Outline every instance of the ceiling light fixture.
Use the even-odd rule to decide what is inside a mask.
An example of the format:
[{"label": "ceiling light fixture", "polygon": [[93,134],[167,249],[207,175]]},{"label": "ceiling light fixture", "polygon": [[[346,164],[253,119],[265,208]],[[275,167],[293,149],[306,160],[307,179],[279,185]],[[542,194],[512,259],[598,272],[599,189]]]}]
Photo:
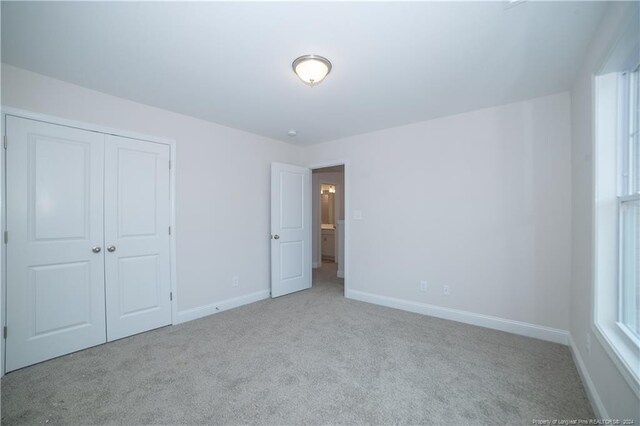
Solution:
[{"label": "ceiling light fixture", "polygon": [[327,59],[318,55],[303,55],[294,60],[292,66],[293,70],[304,83],[312,87],[313,87],[323,81],[325,77],[329,74],[332,68],[331,62]]}]

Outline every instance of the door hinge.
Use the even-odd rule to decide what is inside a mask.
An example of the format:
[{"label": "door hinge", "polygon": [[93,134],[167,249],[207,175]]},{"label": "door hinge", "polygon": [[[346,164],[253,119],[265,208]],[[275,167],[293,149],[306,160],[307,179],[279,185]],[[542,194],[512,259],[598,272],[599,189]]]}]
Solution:
[{"label": "door hinge", "polygon": [[7,337],[8,332],[8,328],[9,327],[5,326],[3,328],[3,338],[6,339]]},{"label": "door hinge", "polygon": [[8,231],[4,231],[3,237],[4,243],[4,244],[8,244]]},{"label": "door hinge", "polygon": [[173,299],[172,292],[170,292],[170,301],[174,300]]},{"label": "door hinge", "polygon": [[3,147],[6,151],[7,147],[7,135],[4,135],[3,140]]},{"label": "door hinge", "polygon": [[169,225],[168,230],[168,234],[171,235],[171,228]]}]

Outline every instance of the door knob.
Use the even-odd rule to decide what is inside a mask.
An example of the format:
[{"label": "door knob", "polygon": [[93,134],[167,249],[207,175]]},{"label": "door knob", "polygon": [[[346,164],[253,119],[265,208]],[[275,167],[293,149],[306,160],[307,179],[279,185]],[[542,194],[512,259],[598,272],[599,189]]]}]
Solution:
[{"label": "door knob", "polygon": [[278,239],[280,238],[279,235],[276,234],[276,236],[275,234],[273,238],[277,240]]},{"label": "door knob", "polygon": [[109,252],[113,252],[117,249],[116,248],[114,245],[110,245],[110,247],[109,245],[107,249],[108,251]]},{"label": "door knob", "polygon": [[92,249],[93,252],[95,253],[99,253],[101,251],[101,247],[97,246],[94,246]]}]

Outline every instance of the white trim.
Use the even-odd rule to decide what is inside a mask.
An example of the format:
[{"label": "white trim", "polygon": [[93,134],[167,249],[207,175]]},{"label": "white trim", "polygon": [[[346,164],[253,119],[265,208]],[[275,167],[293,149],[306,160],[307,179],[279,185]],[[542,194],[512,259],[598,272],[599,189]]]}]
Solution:
[{"label": "white trim", "polygon": [[[69,127],[133,139],[162,144],[169,145],[171,166],[170,173],[170,224],[171,228],[170,243],[170,284],[173,297],[171,303],[171,323],[176,325],[178,316],[178,299],[176,262],[177,258],[176,251],[176,237],[177,233],[176,224],[176,140],[153,136],[92,124],[24,110],[6,106],[0,106],[0,113],[2,124],[0,134],[4,137],[6,130],[5,124],[7,115]],[[2,314],[1,327],[6,325],[6,289],[6,250],[1,246],[0,251],[2,267],[1,286],[2,296],[1,301],[3,305],[0,310]],[[4,176],[5,170],[6,151],[0,148],[2,152],[0,156],[1,171],[0,176],[0,182],[2,189],[2,231],[6,230],[6,205],[5,180]],[[0,354],[0,377],[4,375],[5,369],[5,343],[3,338]]]},{"label": "white trim", "polygon": [[171,145],[175,145],[175,140],[164,138],[103,126],[63,118],[29,111],[6,106],[2,106],[2,114],[25,118],[43,122],[86,130],[119,136],[151,142],[162,143]]},{"label": "white trim", "polygon": [[[611,360],[636,396],[640,399],[640,382],[632,366],[626,361],[630,358],[638,356],[636,348],[629,348],[633,344],[629,342],[629,344],[620,338],[619,334],[623,334],[622,330],[615,330],[612,332],[607,332],[603,324],[596,323],[591,325],[591,330]],[[617,345],[611,341],[616,338]],[[626,353],[631,355],[625,356],[622,351]],[[614,327],[609,327],[617,329],[617,323]]]},{"label": "white trim", "polygon": [[[337,277],[340,278],[344,278],[344,262],[345,264],[344,258],[342,263],[338,263]],[[337,223],[338,225],[342,226],[342,232],[344,233],[345,224],[345,220],[344,219],[342,220],[338,220]],[[345,212],[345,216],[346,218],[346,214]],[[343,249],[344,251],[344,246]]]},{"label": "white trim", "polygon": [[513,320],[455,309],[398,299],[360,291],[350,290],[346,292],[346,297],[352,299],[398,309],[411,312],[459,322],[492,329],[525,336],[565,345],[569,344],[569,331]]},{"label": "white trim", "polygon": [[[0,277],[0,330],[6,325],[6,244],[0,244],[0,268],[1,272]],[[0,188],[1,193],[0,202],[3,206],[0,210],[1,219],[0,236],[7,227],[6,218],[6,183],[5,179],[6,169],[6,149],[0,148]],[[5,368],[6,340],[0,335],[0,377],[5,376]],[[6,116],[2,113],[0,116],[0,134],[3,140],[6,133]]]},{"label": "white trim", "polygon": [[270,298],[270,291],[268,290],[261,291],[237,297],[216,302],[206,305],[189,309],[183,311],[179,311],[177,315],[177,321],[173,324],[179,324],[190,321],[221,312],[255,302]]},{"label": "white trim", "polygon": [[344,159],[340,160],[335,160],[316,163],[305,166],[312,170],[322,168],[344,165],[344,210],[345,214],[344,223],[344,264],[342,267],[342,278],[344,278],[344,294],[346,298],[350,289],[348,288],[349,282],[349,247],[350,225],[350,217],[349,219],[351,190],[349,181],[350,177],[350,164],[349,160]]},{"label": "white trim", "polygon": [[597,418],[602,419],[608,419],[610,418],[598,393],[596,387],[591,378],[575,342],[572,336],[569,334],[569,346],[573,359],[586,391],[588,398]]},{"label": "white trim", "polygon": [[178,297],[177,274],[177,245],[176,241],[177,229],[177,223],[176,180],[177,172],[176,145],[176,141],[169,141],[170,149],[170,208],[171,212],[170,223],[171,230],[170,237],[170,274],[172,298],[171,302],[172,320],[172,324],[175,324],[178,317]]}]

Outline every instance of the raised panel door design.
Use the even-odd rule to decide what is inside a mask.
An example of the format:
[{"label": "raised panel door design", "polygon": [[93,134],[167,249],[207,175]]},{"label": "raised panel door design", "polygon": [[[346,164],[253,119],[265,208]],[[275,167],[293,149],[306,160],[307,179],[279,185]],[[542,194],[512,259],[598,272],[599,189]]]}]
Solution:
[{"label": "raised panel door design", "polygon": [[153,152],[143,152],[128,148],[119,147],[117,152],[118,158],[117,162],[118,196],[118,237],[154,236],[158,233],[156,212],[158,191],[156,178],[159,159],[157,154]]},{"label": "raised panel door design", "polygon": [[[29,306],[32,310],[29,315],[33,337],[39,337],[51,334],[65,332],[75,328],[91,326],[91,287],[84,284],[90,280],[90,266],[88,262],[75,262],[73,263],[37,266],[29,268],[30,301]],[[60,307],[71,306],[75,309],[60,310]]]},{"label": "raised panel door design", "polygon": [[281,282],[302,278],[304,275],[304,246],[303,241],[293,241],[289,242],[284,242],[279,244],[280,252],[280,278]]},{"label": "raised panel door design", "polygon": [[110,341],[170,324],[171,320],[170,287],[170,241],[169,236],[170,212],[169,167],[170,147],[167,145],[108,135],[105,141],[105,211],[113,213],[105,216],[105,268],[107,311],[107,339]]},{"label": "raised panel door design", "polygon": [[[85,143],[52,138],[45,135],[32,134],[28,135],[29,162],[29,220],[31,240],[86,239],[88,234],[90,193],[87,176],[89,172],[90,160],[90,147]],[[60,169],[61,165],[65,165],[64,174]]]},{"label": "raised panel door design", "polygon": [[6,129],[9,142],[7,150],[7,227],[10,237],[7,253],[7,316],[6,367],[8,371],[105,342],[104,256],[102,252],[95,253],[92,248],[103,246],[103,183],[104,135],[92,132],[7,115]]},{"label": "raised panel door design", "polygon": [[296,173],[282,171],[279,176],[280,184],[280,230],[299,230],[303,228],[305,218],[303,214],[304,208],[304,183],[305,177],[304,173],[296,172]]},{"label": "raised panel door design", "polygon": [[157,284],[161,281],[159,276],[160,270],[158,262],[160,256],[156,255],[142,255],[144,256],[122,257],[118,259],[118,287],[120,294],[120,309],[121,317],[138,314],[160,309],[160,293],[161,287]]},{"label": "raised panel door design", "polygon": [[271,231],[272,235],[271,244],[271,296],[276,297],[306,289],[311,287],[311,228],[310,224],[311,210],[311,170],[301,167],[273,162],[271,173]]}]

